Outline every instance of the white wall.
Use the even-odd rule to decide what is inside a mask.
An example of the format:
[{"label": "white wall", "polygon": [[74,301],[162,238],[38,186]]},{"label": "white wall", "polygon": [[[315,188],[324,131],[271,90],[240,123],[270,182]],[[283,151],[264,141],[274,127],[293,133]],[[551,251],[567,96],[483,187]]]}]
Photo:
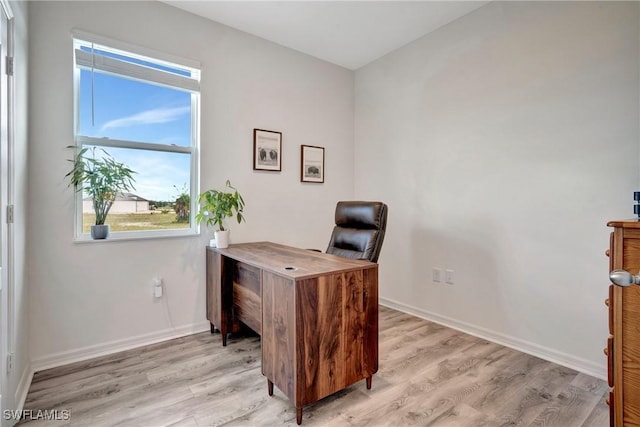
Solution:
[{"label": "white wall", "polygon": [[14,224],[12,225],[14,246],[14,263],[15,339],[14,351],[15,355],[15,362],[10,379],[16,406],[22,405],[31,382],[31,371],[29,347],[29,309],[27,275],[27,262],[29,258],[27,253],[28,207],[28,199],[26,195],[28,190],[28,164],[27,160],[28,138],[28,107],[27,103],[28,95],[28,39],[27,2],[9,2],[14,14],[14,82],[15,86],[14,179]]},{"label": "white wall", "polygon": [[[71,28],[76,28],[202,62],[201,188],[222,187],[229,178],[246,200],[246,223],[231,226],[233,241],[271,240],[303,247],[326,247],[332,226],[335,201],[353,197],[353,73],[349,71],[157,2],[30,2],[30,36],[30,252],[31,352],[36,369],[176,334],[205,329],[205,248],[210,236],[122,242],[73,243],[73,193],[64,178],[70,153],[65,147],[73,142],[72,65]],[[283,131],[282,173],[252,171],[252,128]],[[299,183],[300,144],[326,146],[326,181],[323,185]],[[152,300],[151,280],[158,275],[164,278],[166,296],[160,303]]]},{"label": "white wall", "polygon": [[[608,262],[603,253],[608,246],[608,220],[633,217],[632,192],[638,189],[640,71],[638,2],[494,2],[358,70],[355,79],[355,198],[386,200],[390,206],[388,232],[380,260],[380,296],[385,303],[499,341],[603,377],[606,369],[603,349],[607,335],[607,311],[602,301],[607,297]],[[431,279],[432,267],[455,270],[455,286],[435,285]]]}]

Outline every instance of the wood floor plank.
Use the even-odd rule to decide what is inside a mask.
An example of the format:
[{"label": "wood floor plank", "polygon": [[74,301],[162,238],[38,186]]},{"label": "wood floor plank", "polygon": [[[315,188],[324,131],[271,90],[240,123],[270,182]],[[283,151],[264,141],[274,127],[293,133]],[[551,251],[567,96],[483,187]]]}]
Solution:
[{"label": "wood floor plank", "polygon": [[573,376],[569,377],[565,376],[566,372],[576,373],[563,367],[525,355],[529,360],[528,367],[523,371],[514,366],[505,366],[504,369],[517,374],[512,377],[513,381],[503,382],[496,390],[496,392],[483,397],[482,406],[474,405],[474,406],[493,415],[501,426],[528,425],[536,419],[541,412],[552,402],[554,397],[559,391],[567,386]]},{"label": "wood floor plank", "polygon": [[[373,378],[373,387],[368,391],[362,381],[304,408],[303,426],[438,426],[473,427],[524,426],[601,427],[608,422],[608,408],[603,399],[609,388],[604,381],[476,337],[384,307],[380,307],[379,371]],[[273,396],[268,396],[266,380],[261,374],[259,336],[230,335],[227,347],[221,346],[221,335],[205,332],[36,373],[25,404],[25,410],[71,410],[71,419],[67,421],[23,420],[18,425],[30,427],[68,426],[81,427],[147,427],[276,426],[296,426],[295,408],[277,386]]]},{"label": "wood floor plank", "polygon": [[574,426],[582,426],[589,417],[592,411],[597,405],[602,398],[589,392],[570,385],[561,392],[530,425],[533,426]]},{"label": "wood floor plank", "polygon": [[608,426],[610,418],[609,410],[609,406],[605,402],[603,398],[596,405],[593,410],[583,424],[582,427],[599,427]]}]

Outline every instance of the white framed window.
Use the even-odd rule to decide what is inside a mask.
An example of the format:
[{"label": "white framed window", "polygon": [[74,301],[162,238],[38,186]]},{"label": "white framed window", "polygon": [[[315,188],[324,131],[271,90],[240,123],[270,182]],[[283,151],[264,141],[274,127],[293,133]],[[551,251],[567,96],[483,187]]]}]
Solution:
[{"label": "white framed window", "polygon": [[[104,222],[110,225],[109,239],[122,239],[194,235],[199,233],[194,218],[196,212],[199,178],[199,149],[200,68],[198,63],[80,32],[74,30],[74,83],[75,145],[77,149],[97,147],[96,153],[105,152],[134,171],[134,188],[128,193],[118,194]],[[76,240],[89,240],[90,226],[96,223],[92,200],[85,194],[78,192],[76,206]]]}]

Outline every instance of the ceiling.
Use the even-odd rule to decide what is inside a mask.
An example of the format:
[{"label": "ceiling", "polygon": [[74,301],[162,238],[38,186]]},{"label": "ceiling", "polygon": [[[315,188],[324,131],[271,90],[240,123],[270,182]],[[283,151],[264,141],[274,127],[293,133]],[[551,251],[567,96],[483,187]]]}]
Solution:
[{"label": "ceiling", "polygon": [[352,70],[357,69],[378,58],[468,13],[485,5],[488,1],[202,1],[167,0],[163,2],[223,24]]}]

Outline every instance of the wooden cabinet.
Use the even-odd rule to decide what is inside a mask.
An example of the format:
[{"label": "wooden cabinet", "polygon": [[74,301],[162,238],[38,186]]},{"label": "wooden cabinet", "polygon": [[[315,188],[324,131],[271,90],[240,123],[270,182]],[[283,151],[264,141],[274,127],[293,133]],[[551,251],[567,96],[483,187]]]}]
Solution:
[{"label": "wooden cabinet", "polygon": [[[611,391],[607,401],[610,407],[611,426],[620,427],[640,426],[640,286],[621,287],[610,285],[609,296],[605,302],[609,311],[609,325],[610,337],[604,350],[608,361],[608,379]],[[636,220],[614,221],[608,223],[608,227],[613,227],[608,251],[610,271],[616,269],[624,269],[635,275],[640,272],[640,222]]]}]

